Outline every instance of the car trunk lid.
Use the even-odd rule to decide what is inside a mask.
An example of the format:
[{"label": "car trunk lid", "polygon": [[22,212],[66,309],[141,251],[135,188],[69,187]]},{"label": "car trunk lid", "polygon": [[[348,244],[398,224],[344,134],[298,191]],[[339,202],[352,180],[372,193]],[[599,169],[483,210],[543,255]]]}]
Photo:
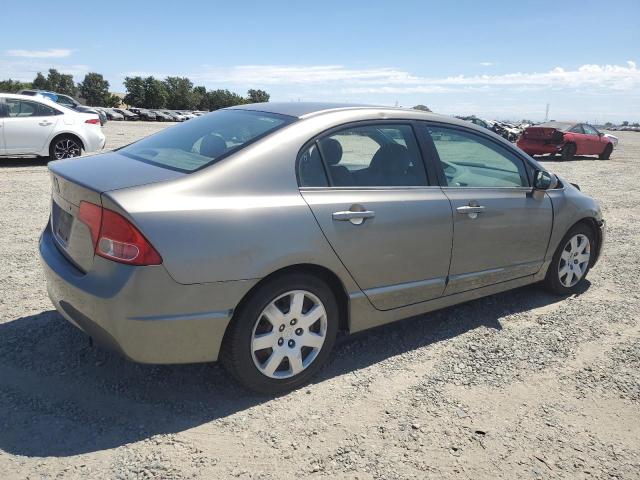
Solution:
[{"label": "car trunk lid", "polygon": [[94,259],[94,247],[89,227],[79,217],[80,203],[84,201],[102,206],[101,195],[105,192],[178,178],[186,174],[134,160],[116,152],[99,155],[77,158],[49,163],[52,182],[52,199],[50,225],[53,235],[60,250],[80,271],[86,272],[91,269]]}]

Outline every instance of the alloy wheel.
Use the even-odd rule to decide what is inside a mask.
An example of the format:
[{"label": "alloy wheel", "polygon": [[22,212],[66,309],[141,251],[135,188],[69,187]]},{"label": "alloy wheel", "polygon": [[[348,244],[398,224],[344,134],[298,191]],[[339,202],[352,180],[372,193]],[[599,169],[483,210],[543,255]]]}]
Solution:
[{"label": "alloy wheel", "polygon": [[63,159],[75,157],[79,156],[81,153],[81,149],[78,143],[73,140],[68,138],[64,138],[55,143],[54,150],[54,155],[56,159]]},{"label": "alloy wheel", "polygon": [[271,301],[259,316],[254,326],[251,339],[251,353],[254,364],[261,373],[269,378],[284,379],[298,375],[313,363],[324,345],[327,333],[327,314],[324,306],[317,296],[305,290],[292,290]]},{"label": "alloy wheel", "polygon": [[584,276],[589,265],[590,257],[590,242],[587,236],[583,234],[576,234],[567,242],[561,254],[558,269],[559,280],[564,287],[570,288],[577,284]]}]

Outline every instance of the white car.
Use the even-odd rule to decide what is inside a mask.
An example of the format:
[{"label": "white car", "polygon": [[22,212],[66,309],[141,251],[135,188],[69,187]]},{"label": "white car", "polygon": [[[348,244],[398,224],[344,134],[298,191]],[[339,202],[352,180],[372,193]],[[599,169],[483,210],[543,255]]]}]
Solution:
[{"label": "white car", "polygon": [[617,146],[619,140],[618,137],[614,136],[615,135],[607,134],[605,132],[604,136],[610,139],[614,147]]},{"label": "white car", "polygon": [[79,156],[83,151],[87,153],[103,149],[105,145],[105,137],[102,132],[98,115],[94,113],[77,112],[54,102],[40,95],[32,96],[13,94],[0,94],[0,156],[40,156],[61,159]]}]

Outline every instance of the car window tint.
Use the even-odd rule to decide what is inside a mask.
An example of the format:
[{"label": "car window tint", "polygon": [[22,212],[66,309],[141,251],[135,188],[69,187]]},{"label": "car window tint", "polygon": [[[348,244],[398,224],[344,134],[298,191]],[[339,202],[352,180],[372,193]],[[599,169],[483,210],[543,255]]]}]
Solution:
[{"label": "car window tint", "polygon": [[300,186],[307,187],[325,187],[329,185],[319,152],[317,145],[314,143],[303,151],[299,158],[298,167]]},{"label": "car window tint", "polygon": [[581,125],[577,125],[568,130],[568,131],[573,133],[577,133],[581,134],[584,133]]},{"label": "car window tint", "polygon": [[34,102],[20,100],[8,98],[6,99],[7,113],[9,117],[27,117],[38,116],[38,110],[39,104]]},{"label": "car window tint", "polygon": [[528,186],[528,182],[525,167],[523,161],[515,155],[490,140],[470,132],[454,129],[427,126],[427,129],[433,140],[440,159],[448,186],[457,187],[517,187]]},{"label": "car window tint", "polygon": [[38,116],[53,116],[62,113],[57,110],[49,106],[41,104],[38,104],[37,113]]},{"label": "car window tint", "polygon": [[370,125],[366,126],[348,128],[332,134],[319,140],[320,151],[331,181],[331,186],[344,187],[392,186],[414,186],[427,185],[426,175],[412,128],[408,125]]},{"label": "car window tint", "polygon": [[[188,173],[213,164],[220,159],[239,150],[249,143],[278,129],[294,121],[294,117],[263,112],[231,109],[232,110],[220,110],[175,126],[143,139],[119,150],[123,154],[140,161]],[[147,113],[143,109],[139,112]]]},{"label": "car window tint", "polygon": [[590,135],[598,135],[598,131],[596,129],[589,125],[585,124],[583,124],[583,127],[585,134]]}]

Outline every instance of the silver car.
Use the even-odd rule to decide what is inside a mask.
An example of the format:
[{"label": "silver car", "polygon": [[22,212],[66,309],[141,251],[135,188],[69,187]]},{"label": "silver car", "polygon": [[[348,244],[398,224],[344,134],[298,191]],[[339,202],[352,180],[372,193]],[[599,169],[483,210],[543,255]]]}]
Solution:
[{"label": "silver car", "polygon": [[313,103],[266,103],[225,108],[170,128],[111,153],[50,163],[53,187],[50,220],[39,242],[50,296],[59,313],[95,340],[134,361],[148,363],[221,362],[238,381],[256,391],[273,393],[295,388],[308,381],[327,359],[339,331],[355,332],[528,284],[543,282],[553,293],[575,293],[598,258],[604,239],[604,223],[598,203],[567,181],[557,177],[507,141],[489,131],[460,120],[412,110]]}]

